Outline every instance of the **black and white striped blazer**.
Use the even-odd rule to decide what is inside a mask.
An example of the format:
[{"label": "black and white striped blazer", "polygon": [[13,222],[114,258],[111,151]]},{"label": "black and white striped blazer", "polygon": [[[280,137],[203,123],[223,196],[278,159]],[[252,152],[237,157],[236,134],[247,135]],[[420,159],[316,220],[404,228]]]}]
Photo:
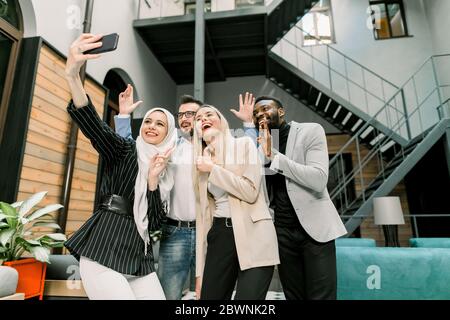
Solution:
[{"label": "black and white striped blazer", "polygon": [[[105,266],[123,274],[142,276],[155,271],[151,245],[148,248],[146,256],[144,252],[144,243],[137,230],[132,213],[128,216],[116,214],[103,208],[96,208],[93,214],[86,222],[65,244],[70,253],[78,259],[82,256],[89,258]],[[102,157],[105,168],[100,191],[101,195],[118,195],[129,200],[132,206],[134,201],[134,188],[138,170],[137,153],[135,143],[132,139],[125,139],[116,134],[108,125],[101,120],[89,99],[89,104],[81,108],[76,108],[71,101],[67,108],[69,114]],[[159,188],[155,191],[147,193],[148,204],[149,232],[159,229],[166,215],[161,202]]]}]

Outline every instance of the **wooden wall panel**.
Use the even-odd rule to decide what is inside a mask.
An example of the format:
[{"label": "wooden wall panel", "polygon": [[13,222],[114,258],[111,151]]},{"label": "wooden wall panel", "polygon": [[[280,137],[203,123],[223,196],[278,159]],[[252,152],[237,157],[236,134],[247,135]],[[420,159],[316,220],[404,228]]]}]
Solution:
[{"label": "wooden wall panel", "polygon": [[[361,230],[361,236],[375,239],[378,246],[384,246],[384,236],[382,227],[374,224],[373,215],[365,219],[360,228]],[[328,148],[329,154],[335,154],[348,142],[351,137],[345,134],[339,135],[327,135]],[[401,246],[409,247],[409,240],[412,236],[412,227],[409,219],[405,218],[405,225],[399,226],[399,239]],[[379,172],[378,162],[376,159],[372,159],[362,173],[363,181],[368,184]],[[405,188],[403,181],[388,195],[393,196],[400,196],[402,207],[404,214],[409,214],[409,210]],[[353,168],[358,167],[358,161],[356,155],[356,145],[352,145],[348,147],[348,152],[352,153]],[[355,188],[358,196],[361,192],[361,182],[359,178],[355,182]],[[361,152],[364,157],[370,151],[366,148],[362,147]]]}]

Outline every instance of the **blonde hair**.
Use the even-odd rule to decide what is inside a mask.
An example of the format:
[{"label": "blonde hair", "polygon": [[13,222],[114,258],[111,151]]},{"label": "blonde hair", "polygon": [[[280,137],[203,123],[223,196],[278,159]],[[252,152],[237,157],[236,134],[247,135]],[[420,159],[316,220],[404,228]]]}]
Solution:
[{"label": "blonde hair", "polygon": [[[224,167],[230,161],[228,151],[233,150],[232,146],[235,138],[231,135],[229,126],[228,122],[221,112],[215,107],[211,105],[203,105],[198,109],[197,113],[204,108],[210,108],[216,113],[220,120],[221,127],[220,128],[220,134],[215,137],[216,141],[215,146],[215,164]],[[194,159],[193,164],[193,172],[194,190],[197,196],[199,196],[199,173],[197,169],[196,163],[199,156],[203,156],[204,150],[208,147],[200,135],[197,129],[196,122],[194,120],[194,131],[192,143],[193,143],[193,155]]]}]

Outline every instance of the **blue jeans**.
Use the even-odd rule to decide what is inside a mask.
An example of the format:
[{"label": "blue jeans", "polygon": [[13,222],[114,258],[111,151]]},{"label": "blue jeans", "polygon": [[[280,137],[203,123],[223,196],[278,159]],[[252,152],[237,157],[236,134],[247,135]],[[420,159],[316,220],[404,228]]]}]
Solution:
[{"label": "blue jeans", "polygon": [[162,227],[162,236],[160,244],[157,273],[167,299],[170,300],[181,300],[182,292],[190,270],[191,270],[191,280],[193,274],[195,277],[195,239],[196,229],[183,227],[179,228],[175,226],[164,224]]}]

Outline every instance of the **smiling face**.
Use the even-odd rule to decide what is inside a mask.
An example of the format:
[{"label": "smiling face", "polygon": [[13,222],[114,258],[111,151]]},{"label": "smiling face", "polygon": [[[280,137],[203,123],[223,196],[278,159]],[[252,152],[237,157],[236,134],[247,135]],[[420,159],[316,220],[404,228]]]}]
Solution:
[{"label": "smiling face", "polygon": [[274,101],[270,100],[262,100],[256,104],[254,109],[253,116],[254,123],[257,128],[260,128],[263,123],[266,123],[269,129],[275,129],[279,128],[284,121],[284,109],[278,107]]},{"label": "smiling face", "polygon": [[178,119],[178,123],[179,127],[183,133],[183,134],[188,135],[192,135],[194,127],[194,119],[195,113],[199,109],[199,105],[195,103],[190,102],[190,103],[181,104],[179,108]]},{"label": "smiling face", "polygon": [[148,116],[144,121],[141,129],[140,134],[146,143],[151,144],[157,145],[163,141],[167,134],[168,130],[168,121],[166,116],[163,112],[159,111],[154,111],[148,115]]},{"label": "smiling face", "polygon": [[210,142],[211,138],[217,135],[221,132],[222,127],[220,118],[214,109],[208,107],[204,107],[199,109],[195,117],[195,124],[199,137],[203,138],[206,142]]}]

